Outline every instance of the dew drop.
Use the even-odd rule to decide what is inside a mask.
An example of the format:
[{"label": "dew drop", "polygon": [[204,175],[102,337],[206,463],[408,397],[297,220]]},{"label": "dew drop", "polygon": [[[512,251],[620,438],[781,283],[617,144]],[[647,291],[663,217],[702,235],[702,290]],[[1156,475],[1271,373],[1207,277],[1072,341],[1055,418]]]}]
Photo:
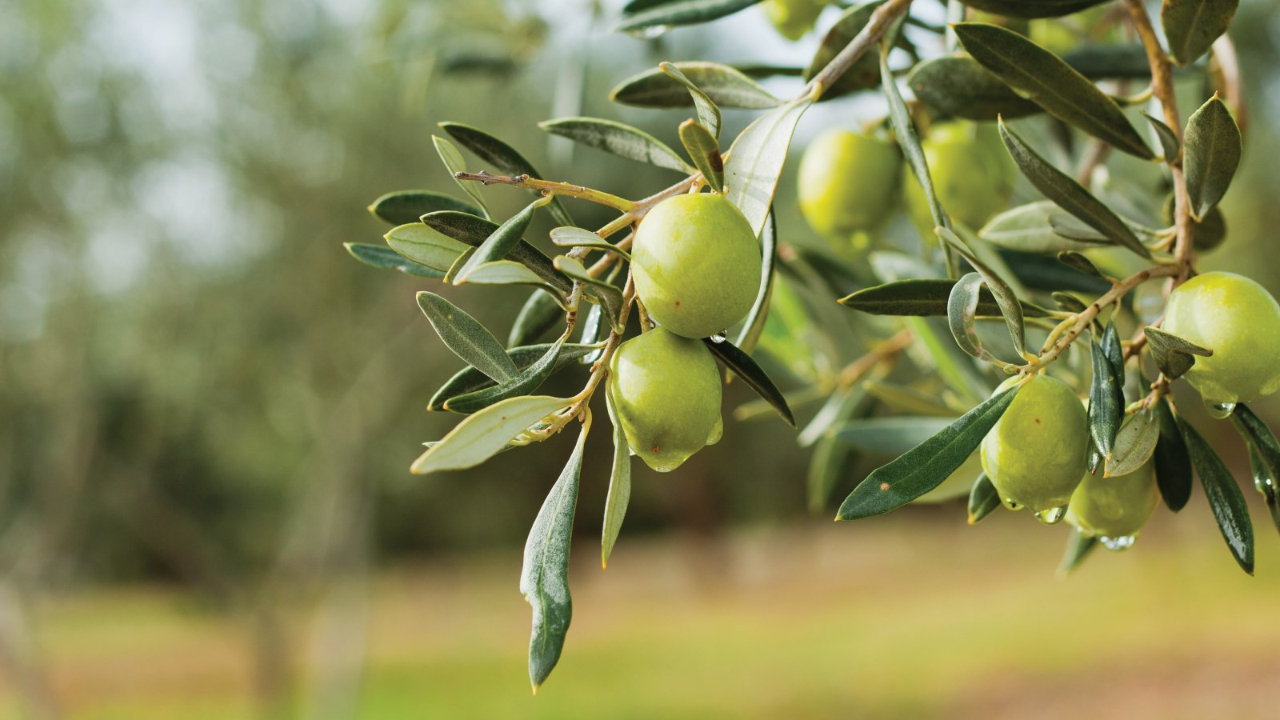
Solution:
[{"label": "dew drop", "polygon": [[1224,419],[1228,417],[1233,413],[1236,406],[1236,402],[1221,403],[1209,400],[1205,400],[1204,404],[1207,412],[1212,417],[1216,419]]},{"label": "dew drop", "polygon": [[714,343],[719,344],[725,342],[727,339],[727,331],[722,331],[712,335],[709,339]]},{"label": "dew drop", "polygon": [[1103,536],[1099,538],[1102,545],[1112,552],[1121,552],[1130,549],[1134,544],[1136,540],[1136,535],[1129,535],[1127,536],[1115,537]]},{"label": "dew drop", "polygon": [[1067,506],[1058,506],[1060,507],[1049,508],[1035,513],[1035,517],[1042,523],[1049,525],[1053,525],[1059,523],[1065,516],[1067,510]]}]

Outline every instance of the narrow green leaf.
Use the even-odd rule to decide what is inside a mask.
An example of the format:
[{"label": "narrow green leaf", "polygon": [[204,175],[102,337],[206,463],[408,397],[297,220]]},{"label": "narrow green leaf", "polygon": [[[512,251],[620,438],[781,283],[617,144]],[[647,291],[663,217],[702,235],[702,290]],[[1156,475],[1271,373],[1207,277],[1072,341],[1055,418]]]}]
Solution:
[{"label": "narrow green leaf", "polygon": [[1056,305],[1062,310],[1067,312],[1076,313],[1083,312],[1088,306],[1082,301],[1074,296],[1064,292],[1054,292],[1052,295]]},{"label": "narrow green leaf", "polygon": [[[856,291],[838,301],[845,306],[868,314],[898,316],[946,316],[948,299],[957,281],[948,279],[912,279],[897,281]],[[978,317],[1001,317],[1000,307],[988,289],[983,288],[976,311]],[[1024,317],[1047,317],[1047,311],[1030,303],[1021,302]]]},{"label": "narrow green leaf", "polygon": [[741,210],[750,223],[755,234],[759,237],[772,206],[772,200],[795,128],[802,114],[813,102],[808,96],[787,103],[756,119],[736,138],[725,159],[725,197]]},{"label": "narrow green leaf", "polygon": [[513,348],[524,345],[541,336],[557,324],[563,316],[563,310],[550,294],[540,291],[534,291],[525,302],[517,316],[508,335],[507,346]]},{"label": "narrow green leaf", "polygon": [[998,493],[986,473],[984,471],[976,480],[971,490],[967,508],[969,525],[973,525],[978,523],[1001,505]]},{"label": "narrow green leaf", "polygon": [[835,487],[854,453],[849,447],[839,442],[833,437],[829,435],[821,438],[816,444],[811,454],[809,466],[806,475],[806,494],[808,509],[815,514],[823,512],[827,507]]},{"label": "narrow green leaf", "polygon": [[892,409],[908,413],[948,418],[955,418],[957,410],[945,403],[936,393],[927,393],[911,387],[888,382],[872,380],[864,380],[861,385],[868,395]]},{"label": "narrow green leaf", "polygon": [[1240,489],[1229,470],[1212,448],[1192,426],[1181,419],[1176,418],[1186,442],[1190,455],[1224,539],[1240,567],[1248,574],[1253,574],[1254,562],[1254,543],[1253,532],[1246,502]]},{"label": "narrow green leaf", "polygon": [[[454,122],[444,122],[437,124],[455,140],[500,171],[514,176],[526,174],[535,179],[542,179],[542,176],[527,159],[511,146],[493,135],[472,126]],[[573,218],[558,199],[553,199],[549,206],[549,210],[558,223],[565,225],[575,225]]]},{"label": "narrow green leaf", "polygon": [[[541,288],[554,299],[562,301],[559,291],[525,266],[509,260],[499,260],[482,264],[470,272],[466,279],[466,283],[481,285],[528,285]],[[453,284],[463,284],[459,279]]]},{"label": "narrow green leaf", "polygon": [[704,23],[735,13],[762,1],[760,0],[633,0],[622,9],[622,21],[613,29],[618,32],[634,33],[656,29],[662,30],[670,27]]},{"label": "narrow green leaf", "polygon": [[940,432],[888,464],[874,471],[860,483],[842,504],[837,515],[837,520],[853,520],[879,515],[895,510],[935,488],[964,463],[1011,403],[1018,389],[1012,388],[987,399]]},{"label": "narrow green leaf", "polygon": [[1085,256],[1077,252],[1071,251],[1067,252],[1061,252],[1057,255],[1059,262],[1078,271],[1091,276],[1105,279],[1105,275]]},{"label": "narrow green leaf", "polygon": [[691,96],[699,120],[714,139],[718,139],[722,121],[720,109],[713,100],[681,71],[675,64],[665,62],[659,65],[660,70],[685,87]]},{"label": "narrow green leaf", "polygon": [[376,199],[368,208],[373,215],[393,225],[402,225],[418,222],[422,215],[442,210],[460,211],[478,215],[482,212],[478,207],[441,193],[424,190],[408,190],[388,193]]},{"label": "narrow green leaf", "polygon": [[959,56],[944,56],[917,64],[908,76],[907,83],[919,100],[943,117],[954,117],[978,121],[993,121],[1000,117],[1014,119],[1043,112],[1038,105],[1018,95],[1015,91],[971,57]]},{"label": "narrow green leaf", "polygon": [[458,272],[453,284],[465,284],[468,280],[469,274],[477,268],[488,263],[504,259],[516,245],[520,243],[538,208],[547,204],[550,198],[544,197],[534,201],[501,225],[480,245]]},{"label": "narrow green leaf", "polygon": [[[824,35],[817,50],[803,73],[802,77],[807,83],[819,73],[865,28],[875,10],[883,4],[883,0],[876,0],[855,5],[844,10]],[[852,92],[874,88],[881,83],[881,75],[875,54],[869,52],[857,61],[823,95],[824,100],[841,96]]]},{"label": "narrow green leaf", "polygon": [[[898,89],[887,61],[887,47],[882,45],[879,66],[883,81],[882,88],[888,104],[891,124],[895,136],[912,171],[926,198],[935,226],[950,228],[951,222],[935,191],[925,155],[918,136],[913,125],[910,113]],[[949,275],[954,276],[950,246],[943,242],[943,248],[947,258]]]},{"label": "narrow green leaf", "polygon": [[864,452],[882,455],[900,455],[929,440],[945,430],[957,420],[954,414],[947,418],[924,416],[904,416],[876,417],[847,421],[834,428],[833,435],[839,441]]},{"label": "narrow green leaf", "polygon": [[[500,227],[488,220],[470,214],[452,211],[441,211],[423,216],[422,222],[429,227],[465,245],[472,247],[479,247]],[[522,240],[509,250],[507,259],[523,264],[560,291],[569,291],[573,284],[565,276],[555,269],[551,259],[531,244]]]},{"label": "narrow green leaf", "polygon": [[585,443],[590,423],[584,424],[569,460],[544,502],[534,522],[526,543],[519,588],[532,610],[532,629],[529,652],[529,671],[534,693],[547,678],[559,660],[572,615],[572,602],[568,580],[570,550],[574,516],[578,497]]},{"label": "narrow green leaf", "polygon": [[739,377],[760,396],[770,404],[791,427],[796,428],[796,422],[784,396],[764,370],[747,354],[726,340],[718,342],[706,337],[703,342],[717,359]]},{"label": "narrow green leaf", "polygon": [[1153,455],[1160,436],[1160,423],[1155,411],[1140,411],[1126,417],[1119,430],[1112,454],[1106,460],[1105,477],[1123,476],[1131,473],[1142,467]]},{"label": "narrow green leaf", "polygon": [[437,279],[443,278],[444,273],[436,269],[407,259],[389,247],[359,243],[344,243],[344,247],[352,257],[363,263],[374,267],[397,270],[405,274],[413,276]]},{"label": "narrow green leaf", "polygon": [[563,343],[563,337],[547,350],[542,357],[516,374],[511,379],[494,386],[451,398],[445,401],[444,410],[466,414],[477,412],[509,398],[528,395],[537,390],[556,367]]},{"label": "narrow green leaf", "polygon": [[450,269],[460,256],[467,250],[467,246],[419,222],[415,222],[394,228],[384,236],[387,243],[394,252],[415,263],[441,273],[440,277]]},{"label": "narrow green leaf", "polygon": [[1058,574],[1064,577],[1077,569],[1084,560],[1098,545],[1100,540],[1096,537],[1084,535],[1072,527],[1064,553],[1058,569]]},{"label": "narrow green leaf", "polygon": [[778,248],[776,215],[771,210],[760,237],[762,248],[762,262],[761,283],[755,300],[734,343],[742,350],[749,354],[753,352],[763,332],[768,316],[776,275],[775,270],[778,259]]},{"label": "narrow green leaf", "polygon": [[1262,495],[1276,527],[1280,530],[1280,499],[1277,492],[1277,483],[1280,479],[1280,443],[1267,425],[1246,405],[1239,403],[1230,416],[1234,425],[1249,445],[1251,464],[1256,488]]},{"label": "narrow green leaf", "polygon": [[976,403],[990,394],[991,389],[984,376],[979,373],[969,357],[962,352],[949,337],[949,332],[942,318],[904,317],[903,323],[912,333],[917,351],[913,356],[925,367],[931,367],[946,384],[948,388],[967,402]]},{"label": "narrow green leaf", "polygon": [[1226,32],[1238,8],[1239,0],[1164,0],[1161,13],[1161,20],[1171,53],[1179,65],[1189,65],[1207,52],[1215,41]]},{"label": "narrow green leaf", "polygon": [[566,226],[552,229],[550,233],[550,237],[553,243],[562,247],[587,247],[604,250],[620,255],[630,261],[630,254],[604,239],[594,232],[581,228]]},{"label": "narrow green leaf", "polygon": [[958,346],[971,356],[984,361],[995,361],[994,357],[983,348],[976,329],[976,315],[980,292],[983,286],[983,277],[978,273],[974,272],[966,275],[956,282],[949,297],[947,314],[949,327]]},{"label": "narrow green leaf", "polygon": [[[429,401],[427,407],[428,411],[442,411],[446,402],[452,398],[495,386],[495,382],[474,367],[468,366],[457,373],[438,389]],[[546,355],[554,344],[546,343],[511,348],[505,352],[521,373]],[[589,344],[564,343],[552,371],[554,373],[595,352],[599,348]]]},{"label": "narrow green leaf", "polygon": [[1203,218],[1217,205],[1229,188],[1242,156],[1242,140],[1240,131],[1224,102],[1216,94],[1190,117],[1185,133],[1184,166],[1193,215],[1198,219]]},{"label": "narrow green leaf", "polygon": [[1190,456],[1186,444],[1167,398],[1158,403],[1156,411],[1160,427],[1160,435],[1153,458],[1156,470],[1157,484],[1166,505],[1172,512],[1178,512],[1185,507],[1190,498],[1193,481]]},{"label": "narrow green leaf", "polygon": [[1071,177],[1051,165],[1001,122],[999,128],[1004,144],[1022,173],[1038,190],[1064,210],[1070,213],[1115,242],[1144,257],[1150,257],[1150,253],[1124,221]]},{"label": "narrow green leaf", "polygon": [[679,126],[679,135],[688,154],[711,188],[718,194],[722,194],[724,190],[724,166],[717,140],[703,125],[692,119],[688,119]]},{"label": "narrow green leaf", "polygon": [[602,534],[602,567],[607,568],[609,558],[619,535],[629,502],[631,490],[631,465],[629,445],[617,415],[611,392],[606,389],[606,404],[612,427],[614,450],[609,488],[606,500]]},{"label": "narrow green leaf", "polygon": [[964,47],[971,56],[1021,95],[1037,104],[1054,117],[1110,144],[1117,149],[1144,159],[1152,159],[1154,154],[1129,122],[1118,104],[1091,81],[1060,58],[1021,35],[1005,28],[983,23],[960,23],[952,26]]},{"label": "narrow green leaf", "polygon": [[[679,62],[671,64],[720,107],[760,110],[776,107],[784,102],[769,93],[757,83],[735,68],[712,62]],[[610,100],[622,104],[650,108],[694,107],[694,101],[687,89],[660,68],[653,68],[625,80],[610,92]]]},{"label": "narrow green leaf", "polygon": [[1152,125],[1160,142],[1165,160],[1172,162],[1177,159],[1181,151],[1181,142],[1177,134],[1164,122],[1146,112],[1142,112],[1143,117]]},{"label": "narrow green leaf", "polygon": [[543,396],[523,396],[509,399],[493,405],[465,418],[442,439],[427,449],[411,466],[411,473],[420,474],[469,468],[480,464],[505,448],[507,443],[544,418],[571,405],[574,399]]},{"label": "narrow green leaf", "polygon": [[474,201],[479,209],[479,214],[486,218],[490,218],[490,213],[482,195],[480,186],[476,183],[457,179],[456,175],[467,170],[464,158],[455,145],[445,138],[433,135],[432,140],[435,148],[442,161],[451,175],[455,177],[455,181],[462,190]]},{"label": "narrow green leaf", "polygon": [[854,407],[865,401],[866,395],[857,385],[849,388],[833,392],[814,416],[797,436],[797,444],[802,447],[811,446],[827,435],[832,426],[848,417]]},{"label": "narrow green leaf", "polygon": [[418,304],[446,346],[459,357],[500,383],[509,380],[519,372],[496,338],[474,318],[439,295],[424,291],[417,294]]},{"label": "narrow green leaf", "polygon": [[1111,240],[1093,234],[1087,239],[1074,239],[1059,233],[1051,222],[1052,216],[1071,217],[1062,214],[1053,201],[1038,201],[1010,209],[994,217],[978,233],[979,237],[997,247],[1021,252],[1053,254],[1065,251],[1081,251],[1111,245]]},{"label": "narrow green leaf", "polygon": [[954,232],[947,228],[939,226],[934,229],[939,238],[961,254],[965,259],[980,275],[992,293],[1005,321],[1016,352],[1021,356],[1025,354],[1025,326],[1021,303],[1007,282],[994,270],[975,256],[971,247]]},{"label": "narrow green leaf", "polygon": [[1253,474],[1255,486],[1263,496],[1274,525],[1280,530],[1280,497],[1277,493],[1276,475],[1268,464],[1261,457],[1256,447],[1250,443],[1248,447],[1251,469]]},{"label": "narrow green leaf", "polygon": [[1150,68],[1145,49],[1139,41],[1122,44],[1109,42],[1093,44],[1087,44],[1079,45],[1061,54],[1062,59],[1083,75],[1094,80],[1109,79],[1150,80]]},{"label": "narrow green leaf", "polygon": [[555,267],[566,275],[583,284],[586,292],[593,298],[600,302],[604,308],[611,327],[618,332],[622,332],[624,328],[619,324],[620,313],[623,305],[623,298],[621,290],[604,280],[591,276],[586,269],[578,260],[565,256],[557,256],[554,260]]},{"label": "narrow green leaf", "polygon": [[1027,18],[1059,17],[1075,13],[1093,6],[1106,2],[1106,0],[961,0],[964,4],[976,9],[1008,17]]},{"label": "narrow green leaf", "polygon": [[1088,415],[1090,434],[1103,456],[1111,455],[1124,413],[1123,395],[1115,374],[1114,368],[1106,355],[1102,345],[1095,340],[1091,340],[1091,354],[1093,377],[1090,393]]},{"label": "narrow green leaf", "polygon": [[586,117],[574,117],[540,122],[539,127],[549,133],[625,158],[690,175],[694,170],[671,148],[653,136],[639,129],[616,121]]},{"label": "narrow green leaf", "polygon": [[1154,327],[1149,326],[1144,328],[1153,360],[1165,377],[1171,380],[1181,377],[1194,365],[1195,356],[1210,357],[1213,351],[1202,347]]},{"label": "narrow green leaf", "polygon": [[[1113,321],[1109,320],[1102,335],[1101,344],[1104,354],[1112,367],[1118,389],[1123,390],[1125,384],[1126,376],[1124,353],[1121,340]],[[1121,404],[1123,408],[1123,395],[1121,391]]]}]

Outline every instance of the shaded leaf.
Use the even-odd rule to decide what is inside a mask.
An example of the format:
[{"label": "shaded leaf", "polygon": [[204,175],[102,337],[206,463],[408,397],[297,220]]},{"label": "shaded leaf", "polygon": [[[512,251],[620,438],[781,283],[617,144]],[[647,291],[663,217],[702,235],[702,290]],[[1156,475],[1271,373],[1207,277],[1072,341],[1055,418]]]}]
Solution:
[{"label": "shaded leaf", "polygon": [[761,280],[756,299],[743,324],[734,344],[748,354],[754,351],[766,323],[776,275],[775,270],[778,258],[778,245],[776,215],[770,212],[760,237],[762,248],[762,261]]},{"label": "shaded leaf", "polygon": [[939,238],[951,246],[962,255],[965,259],[980,275],[992,293],[1005,321],[1016,352],[1021,356],[1025,354],[1025,328],[1021,302],[1003,278],[985,263],[980,261],[973,253],[971,247],[955,233],[945,227],[936,227],[935,232]]},{"label": "shaded leaf", "polygon": [[957,420],[953,414],[950,418],[918,416],[875,417],[845,422],[834,430],[834,436],[841,442],[866,452],[884,455],[900,455],[924,443],[945,430]]},{"label": "shaded leaf", "polygon": [[1212,350],[1204,348],[1154,327],[1149,326],[1144,328],[1153,360],[1165,377],[1171,380],[1181,377],[1193,366],[1196,356],[1208,357],[1212,355]]},{"label": "shaded leaf", "polygon": [[956,410],[942,401],[936,394],[930,394],[910,387],[887,382],[868,380],[862,382],[862,387],[869,396],[884,403],[893,409],[913,414],[920,414],[939,417],[952,418],[956,416]]},{"label": "shaded leaf", "polygon": [[537,209],[548,202],[549,198],[544,197],[534,201],[494,230],[476,250],[458,272],[453,284],[465,284],[468,280],[469,274],[482,265],[504,259],[516,245],[522,241],[522,236],[529,226]]},{"label": "shaded leaf", "polygon": [[1157,404],[1156,411],[1160,428],[1160,434],[1154,455],[1154,461],[1158,486],[1165,503],[1172,512],[1179,512],[1189,501],[1192,488],[1191,460],[1186,444],[1167,398]]},{"label": "shaded leaf", "polygon": [[[815,54],[804,71],[802,78],[807,82],[811,80],[825,68],[867,25],[873,13],[883,4],[883,0],[877,0],[856,5],[845,9],[824,35]],[[823,99],[830,99],[856,91],[874,88],[881,82],[881,75],[877,59],[873,53],[867,53],[853,64],[823,95]]]},{"label": "shaded leaf", "polygon": [[551,296],[541,291],[535,291],[525,302],[512,326],[508,336],[507,345],[513,348],[525,345],[542,335],[556,325],[563,316],[563,310]]},{"label": "shaded leaf", "polygon": [[945,56],[916,64],[908,76],[907,83],[919,100],[943,117],[954,117],[978,121],[993,121],[1000,117],[1011,119],[1037,114],[1042,111],[1038,105],[1018,95],[1014,90],[972,58],[963,56]]},{"label": "shaded leaf", "polygon": [[1202,218],[1222,199],[1231,183],[1240,161],[1242,153],[1241,133],[1224,102],[1216,94],[1190,117],[1185,134],[1184,163],[1187,187],[1193,214],[1197,219]]},{"label": "shaded leaf", "polygon": [[1186,442],[1191,459],[1223,536],[1234,558],[1246,573],[1253,574],[1254,562],[1254,538],[1246,502],[1240,489],[1227,467],[1210,446],[1191,425],[1177,417],[1177,422]]},{"label": "shaded leaf", "polygon": [[1027,18],[1058,17],[1069,15],[1102,3],[1107,0],[961,0],[964,4],[976,9],[1008,17]]},{"label": "shaded leaf", "polygon": [[[469,214],[452,211],[441,211],[423,216],[422,223],[448,237],[471,247],[479,247],[500,227],[488,220]],[[555,268],[550,258],[528,242],[521,240],[507,254],[508,259],[523,264],[553,286],[562,291],[569,291],[573,284]]]},{"label": "shaded leaf", "polygon": [[1277,492],[1277,483],[1280,479],[1280,443],[1267,425],[1246,405],[1239,403],[1230,416],[1233,423],[1248,444],[1252,469],[1256,488],[1262,495],[1276,527],[1280,530],[1280,499]]},{"label": "shaded leaf", "polygon": [[984,281],[979,273],[974,272],[966,275],[956,282],[949,297],[947,309],[948,325],[958,346],[968,354],[978,359],[986,361],[997,361],[994,357],[984,349],[976,331],[976,314],[979,297]]},{"label": "shaded leaf", "polygon": [[724,193],[724,166],[717,140],[703,125],[692,119],[688,119],[679,126],[679,135],[685,148],[698,170],[711,188],[717,193]]},{"label": "shaded leaf", "polygon": [[[723,107],[760,110],[776,107],[784,102],[769,93],[757,83],[733,67],[713,62],[680,62],[670,63],[717,105]],[[631,106],[665,108],[694,107],[694,101],[688,90],[660,68],[653,68],[625,80],[611,91],[609,100]]]},{"label": "shaded leaf", "polygon": [[602,304],[604,308],[611,327],[617,332],[622,332],[623,328],[619,324],[620,313],[623,305],[622,292],[615,286],[605,281],[590,275],[586,269],[578,260],[565,256],[557,256],[554,261],[555,267],[566,275],[583,284],[585,292]]},{"label": "shaded leaf", "polygon": [[460,211],[478,215],[482,212],[478,207],[444,194],[425,190],[408,190],[388,193],[376,199],[368,208],[373,215],[393,225],[402,225],[418,222],[422,215],[442,210]]},{"label": "shaded leaf", "polygon": [[1216,39],[1226,32],[1238,8],[1238,0],[1164,0],[1161,12],[1161,21],[1168,43],[1170,52],[1179,65],[1188,65],[1194,62],[1208,51]]},{"label": "shaded leaf", "polygon": [[972,488],[969,496],[967,509],[968,517],[968,524],[973,525],[979,522],[1002,504],[997,491],[985,472],[979,475]]},{"label": "shaded leaf", "polygon": [[1067,217],[1060,212],[1056,204],[1051,201],[1038,201],[1010,209],[994,217],[978,233],[979,237],[997,247],[1028,253],[1056,253],[1066,251],[1081,251],[1111,244],[1110,240],[1093,235],[1087,239],[1074,239],[1059,233],[1051,222],[1053,216]]},{"label": "shaded leaf", "polygon": [[1177,160],[1181,151],[1181,142],[1176,132],[1161,120],[1143,111],[1142,116],[1152,125],[1161,144],[1164,158],[1169,161]]},{"label": "shaded leaf", "polygon": [[[856,310],[875,315],[908,316],[945,316],[947,312],[947,303],[956,281],[948,279],[912,279],[893,282],[860,290],[840,299],[839,303]],[[1001,317],[1000,308],[991,292],[985,288],[981,292],[976,312],[978,317]],[[1021,302],[1024,317],[1045,317],[1049,314],[1044,309],[1029,303]]]},{"label": "shaded leaf", "polygon": [[1073,572],[1098,545],[1100,540],[1096,537],[1084,535],[1072,527],[1063,556],[1058,569],[1059,576],[1065,576]]},{"label": "shaded leaf", "polygon": [[567,407],[573,402],[573,398],[557,398],[545,396],[523,396],[509,399],[493,405],[465,418],[438,442],[434,444],[413,463],[410,470],[415,474],[426,474],[439,471],[463,469],[476,466],[504,449],[508,442],[542,419]]},{"label": "shaded leaf", "polygon": [[[445,402],[452,398],[495,386],[495,382],[474,367],[468,366],[457,373],[438,389],[429,401],[427,407],[427,411],[440,411],[445,409]],[[511,348],[505,352],[521,373],[546,355],[549,350],[553,348],[554,343],[545,343]],[[594,352],[596,348],[588,344],[564,343],[551,372],[553,373],[571,365],[577,360]]]},{"label": "shaded leaf", "polygon": [[469,414],[473,413],[512,397],[528,395],[537,390],[556,367],[563,343],[562,339],[555,343],[536,361],[520,371],[510,379],[495,386],[478,390],[446,400],[443,407],[447,411]]},{"label": "shaded leaf", "polygon": [[359,243],[344,243],[344,247],[353,257],[361,262],[374,267],[397,270],[405,274],[413,276],[437,279],[443,278],[444,272],[428,266],[409,260],[389,247]]},{"label": "shaded leaf", "polygon": [[[442,122],[437,125],[447,132],[452,138],[498,170],[513,176],[526,174],[535,179],[544,179],[535,167],[515,149],[500,139],[482,130],[465,124],[453,122]],[[565,225],[575,225],[574,220],[559,200],[553,198],[550,203],[549,210],[558,223]]]},{"label": "shaded leaf", "polygon": [[653,136],[639,129],[615,121],[588,117],[574,117],[540,122],[539,127],[548,133],[567,138],[584,145],[605,151],[618,156],[691,175],[693,170],[674,150]]},{"label": "shaded leaf", "polygon": [[[941,204],[935,191],[925,155],[918,136],[913,125],[910,113],[902,98],[887,62],[887,54],[883,45],[879,65],[883,80],[882,87],[888,104],[892,129],[905,158],[924,194],[935,226],[950,228],[950,220]],[[954,277],[951,252],[947,243],[942,244],[948,263],[948,274]]]},{"label": "shaded leaf", "polygon": [[731,370],[759,395],[771,405],[786,422],[794,428],[798,426],[784,396],[764,370],[747,354],[728,341],[717,342],[707,338],[702,341],[717,359]]},{"label": "shaded leaf", "polygon": [[1068,266],[1085,274],[1100,278],[1105,278],[1104,274],[1084,255],[1073,251],[1058,253],[1057,257],[1059,261]]},{"label": "shaded leaf", "polygon": [[554,244],[564,247],[587,247],[599,249],[619,254],[625,259],[630,260],[630,254],[600,237],[597,233],[581,228],[567,226],[554,228],[550,232],[550,238]]},{"label": "shaded leaf", "polygon": [[725,195],[748,219],[756,236],[760,235],[770,210],[774,193],[796,125],[804,112],[813,102],[808,96],[789,102],[756,119],[734,141],[725,160]]},{"label": "shaded leaf", "polygon": [[623,7],[621,21],[613,30],[632,33],[652,29],[664,29],[668,27],[704,23],[735,13],[762,1],[760,0],[633,0]]},{"label": "shaded leaf", "polygon": [[446,346],[459,357],[496,381],[503,382],[509,380],[519,372],[501,345],[487,329],[470,315],[440,296],[429,292],[418,292],[417,297],[418,304]]}]

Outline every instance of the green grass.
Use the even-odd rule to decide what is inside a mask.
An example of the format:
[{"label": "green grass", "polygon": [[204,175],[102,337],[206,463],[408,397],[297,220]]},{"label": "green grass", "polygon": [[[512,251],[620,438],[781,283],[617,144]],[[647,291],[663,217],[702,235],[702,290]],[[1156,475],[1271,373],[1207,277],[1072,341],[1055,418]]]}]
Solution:
[{"label": "green grass", "polygon": [[[403,718],[953,718],[1270,718],[1280,626],[1274,622],[1280,572],[1275,531],[1260,523],[1257,579],[1238,571],[1200,500],[1178,518],[1163,512],[1130,553],[1097,553],[1068,581],[1054,577],[1065,529],[1040,527],[1026,514],[999,513],[975,529],[929,510],[836,527],[817,520],[803,528],[741,531],[716,544],[668,540],[622,543],[605,573],[587,537],[574,551],[575,618],[561,665],[535,698],[530,695],[524,656],[529,611],[516,589],[520,552],[450,559],[385,572],[374,582],[367,638],[368,663],[358,702],[360,719]],[[52,602],[39,612],[40,636],[56,690],[75,720],[232,719],[253,717],[247,622],[198,611],[190,601],[160,589],[127,589]],[[292,628],[300,642],[303,696],[324,680],[314,672],[316,619],[303,611]],[[14,707],[8,688],[0,708]]]}]

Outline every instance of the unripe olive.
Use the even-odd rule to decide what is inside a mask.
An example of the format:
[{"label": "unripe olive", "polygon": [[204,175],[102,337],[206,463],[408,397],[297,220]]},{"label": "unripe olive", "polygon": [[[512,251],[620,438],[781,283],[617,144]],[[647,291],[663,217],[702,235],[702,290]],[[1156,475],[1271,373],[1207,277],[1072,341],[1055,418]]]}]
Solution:
[{"label": "unripe olive", "polygon": [[792,41],[798,40],[812,29],[816,20],[827,3],[827,0],[766,0],[762,5],[766,16],[780,34]]},{"label": "unripe olive", "polygon": [[1226,404],[1251,401],[1280,389],[1280,304],[1257,282],[1237,274],[1224,272],[1209,272],[1190,279],[1174,290],[1167,303],[1163,329],[1172,334],[1213,351],[1211,357],[1197,357],[1185,376],[1206,402]]},{"label": "unripe olive", "polygon": [[1116,539],[1130,538],[1136,535],[1153,513],[1159,501],[1153,463],[1149,461],[1141,467],[1128,475],[1104,477],[1101,471],[1094,475],[1086,473],[1071,498],[1065,520],[1086,536]]},{"label": "unripe olive", "polygon": [[894,144],[874,137],[846,130],[831,129],[817,137],[804,152],[799,166],[798,185],[799,204],[806,221],[817,233],[840,247],[852,241],[855,233],[873,231],[891,214],[900,183],[902,156]]},{"label": "unripe olive", "polygon": [[[935,191],[943,207],[953,220],[973,230],[979,229],[993,216],[1005,207],[1013,190],[1016,171],[1004,147],[995,124],[954,121],[936,124],[921,143]],[[909,217],[926,240],[935,241],[934,222],[923,190],[913,172],[903,172],[902,177],[904,200]]]},{"label": "unripe olive", "polygon": [[981,448],[982,464],[1004,504],[1011,509],[1027,507],[1038,513],[1054,511],[1067,505],[1086,470],[1089,439],[1086,414],[1080,399],[1067,384],[1055,378],[1041,374],[1025,382],[1000,419],[984,438]]},{"label": "unripe olive", "polygon": [[701,341],[681,337],[659,327],[623,343],[611,359],[607,390],[631,450],[653,469],[662,472],[673,470],[704,446],[718,441],[722,433],[721,404],[721,378],[713,356]]},{"label": "unripe olive", "polygon": [[661,201],[645,216],[636,233],[632,251],[632,270],[636,292],[653,319],[675,334],[690,338],[707,337],[724,331],[744,318],[755,301],[760,281],[762,263],[760,250],[750,223],[730,201],[716,194],[685,194]]}]

